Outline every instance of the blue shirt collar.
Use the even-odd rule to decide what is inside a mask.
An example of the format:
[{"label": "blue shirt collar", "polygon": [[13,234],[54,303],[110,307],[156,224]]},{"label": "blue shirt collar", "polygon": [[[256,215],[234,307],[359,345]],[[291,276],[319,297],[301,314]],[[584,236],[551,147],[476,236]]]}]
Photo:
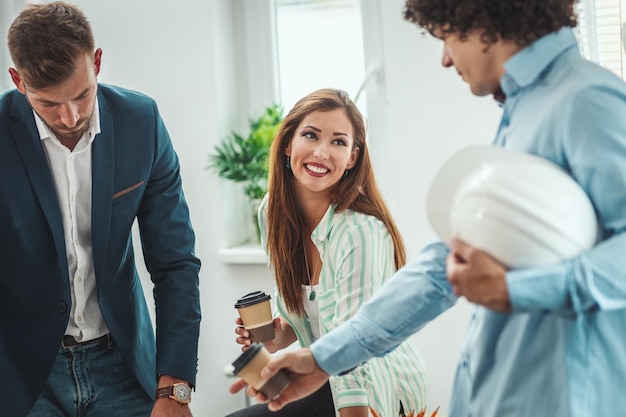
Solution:
[{"label": "blue shirt collar", "polygon": [[542,37],[510,58],[504,65],[506,72],[503,76],[500,82],[502,90],[507,97],[514,95],[522,88],[534,83],[545,69],[562,53],[572,48],[577,48],[577,42],[572,29],[568,27]]}]

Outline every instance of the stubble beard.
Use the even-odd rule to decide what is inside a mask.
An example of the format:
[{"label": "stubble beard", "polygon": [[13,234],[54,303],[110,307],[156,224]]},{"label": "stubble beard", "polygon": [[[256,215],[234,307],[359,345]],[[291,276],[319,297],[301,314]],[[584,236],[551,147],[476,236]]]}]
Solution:
[{"label": "stubble beard", "polygon": [[81,122],[79,122],[79,125],[83,125],[77,130],[72,132],[64,132],[50,125],[34,108],[30,102],[30,100],[26,95],[26,98],[31,108],[37,115],[40,119],[59,141],[64,142],[78,142],[89,128],[93,114],[93,108],[91,114]]},{"label": "stubble beard", "polygon": [[91,121],[92,115],[88,115],[90,116],[84,120],[81,127],[77,130],[72,132],[64,132],[57,129],[51,126],[46,122],[44,122],[48,128],[55,136],[59,141],[64,142],[75,142],[79,141],[88,129]]}]

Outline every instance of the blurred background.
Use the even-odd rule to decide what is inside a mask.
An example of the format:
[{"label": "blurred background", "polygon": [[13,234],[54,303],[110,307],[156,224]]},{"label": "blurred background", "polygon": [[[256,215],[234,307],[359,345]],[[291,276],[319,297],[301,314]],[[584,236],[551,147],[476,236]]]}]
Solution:
[{"label": "blurred background", "polygon": [[[253,290],[275,291],[264,255],[255,240],[246,201],[238,186],[207,170],[208,156],[217,144],[234,131],[245,133],[251,117],[259,116],[265,107],[277,102],[287,110],[303,95],[322,87],[344,88],[355,100],[368,119],[368,139],[377,178],[408,247],[409,259],[434,235],[426,218],[425,197],[431,180],[442,163],[458,149],[474,144],[489,144],[496,130],[501,110],[491,97],[475,98],[453,69],[443,69],[440,64],[442,44],[402,19],[403,0],[148,0],[73,0],[91,20],[97,47],[103,48],[102,71],[98,81],[142,91],[156,99],[180,158],[184,187],[197,237],[196,251],[203,263],[200,277],[203,316],[200,344],[198,384],[191,407],[195,416],[220,416],[246,405],[245,394],[230,395],[227,391],[232,379],[227,373],[228,366],[241,352],[234,341],[235,299]],[[446,414],[451,384],[471,305],[462,301],[414,336],[425,358],[430,375],[429,410],[441,405],[441,414]],[[626,7],[618,0],[584,0],[579,3],[581,23],[578,33],[584,54],[624,77],[621,16],[626,16]],[[1,0],[0,27],[3,39],[0,49],[0,91],[12,88],[7,69],[11,64],[6,47],[7,27],[24,5],[25,0]],[[141,269],[147,301],[152,304],[151,283],[145,269]],[[140,243],[135,239],[136,251],[140,254]]]}]

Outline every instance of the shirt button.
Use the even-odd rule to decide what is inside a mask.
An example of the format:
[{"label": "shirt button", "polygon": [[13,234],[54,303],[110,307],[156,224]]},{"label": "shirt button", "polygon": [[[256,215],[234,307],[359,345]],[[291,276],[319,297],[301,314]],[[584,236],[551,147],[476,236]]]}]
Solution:
[{"label": "shirt button", "polygon": [[77,283],[81,283],[82,281],[82,277],[78,277],[76,280]]},{"label": "shirt button", "polygon": [[78,323],[82,322],[82,316],[79,315],[77,318],[77,322],[80,322]]},{"label": "shirt button", "polygon": [[61,302],[58,306],[58,311],[61,313],[65,313],[67,310],[67,305],[65,303]]}]

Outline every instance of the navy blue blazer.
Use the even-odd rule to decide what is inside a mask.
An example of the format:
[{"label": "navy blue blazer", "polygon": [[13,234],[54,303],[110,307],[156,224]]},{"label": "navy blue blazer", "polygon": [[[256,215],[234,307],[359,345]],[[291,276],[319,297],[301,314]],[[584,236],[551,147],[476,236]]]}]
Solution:
[{"label": "navy blue blazer", "polygon": [[[157,374],[175,375],[195,385],[200,315],[198,276],[200,262],[194,255],[195,238],[190,222],[188,209],[182,190],[178,159],[156,105],[152,99],[136,92],[100,84],[97,90],[102,130],[92,145],[92,234],[93,254],[100,308],[114,340],[128,364],[147,393],[154,398]],[[60,346],[69,318],[71,298],[62,219],[53,181],[30,107],[22,94],[13,89],[0,97],[0,374],[0,416],[23,417],[29,412],[44,386]],[[156,340],[135,264],[130,226],[138,220],[146,265],[154,284],[157,324]]]}]

